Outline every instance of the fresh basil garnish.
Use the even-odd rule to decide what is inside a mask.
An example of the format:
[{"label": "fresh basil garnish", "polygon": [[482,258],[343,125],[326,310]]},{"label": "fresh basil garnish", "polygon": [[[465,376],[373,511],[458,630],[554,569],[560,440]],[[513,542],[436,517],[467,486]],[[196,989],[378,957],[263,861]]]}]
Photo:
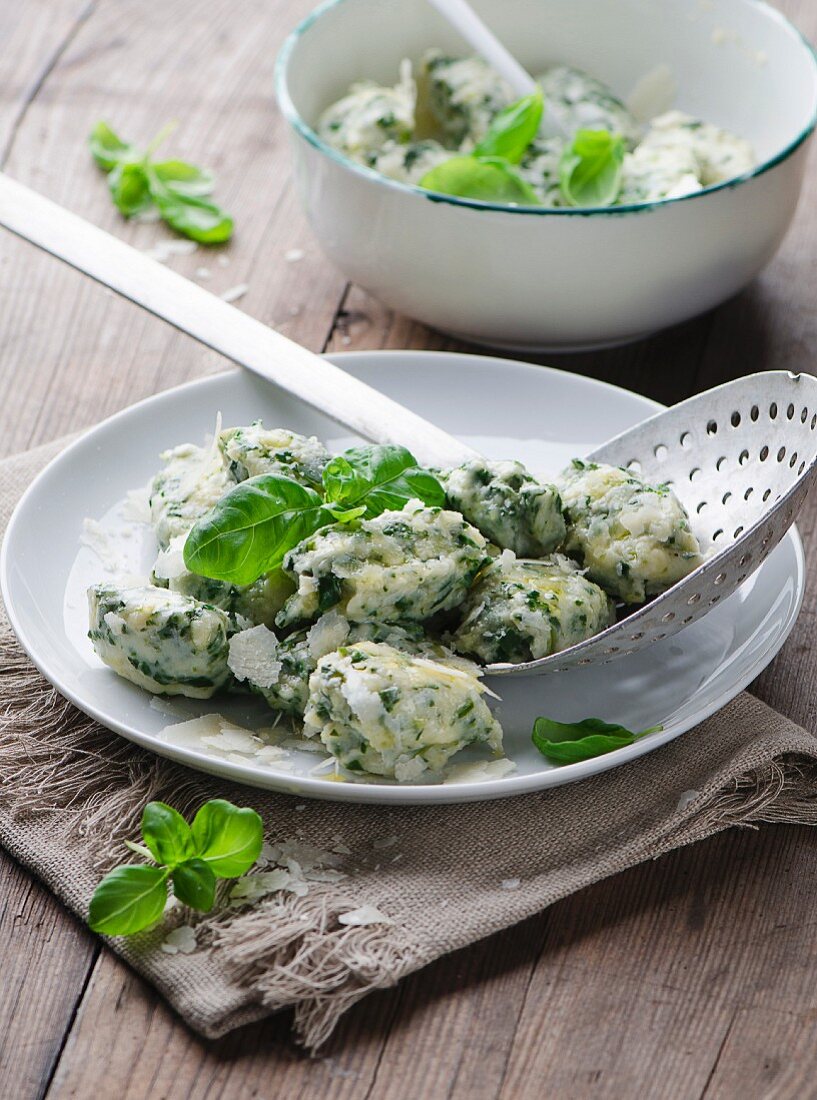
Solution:
[{"label": "fresh basil garnish", "polygon": [[105,122],[97,122],[89,137],[89,146],[96,163],[107,173],[110,192],[117,209],[126,217],[131,217],[153,206],[157,208],[161,216],[172,228],[198,242],[208,244],[222,243],[230,238],[233,230],[233,220],[210,198],[214,185],[213,175],[209,171],[179,160],[152,161],[153,153],[171,129],[164,129],[144,152],[119,138]]},{"label": "fresh basil garnish", "polygon": [[108,935],[130,935],[152,925],[162,916],[167,900],[167,880],[170,874],[166,868],[143,865],[128,865],[118,867],[108,874],[97,887],[90,902],[88,922],[92,930]]},{"label": "fresh basil garnish", "polygon": [[560,160],[560,185],[564,197],[570,205],[577,207],[607,207],[615,202],[620,193],[624,158],[626,148],[623,136],[604,130],[592,130],[582,129],[576,133],[571,143],[565,147]]},{"label": "fresh basil garnish", "polygon": [[518,164],[522,159],[529,145],[537,135],[543,114],[544,100],[541,89],[537,89],[533,94],[523,97],[502,110],[493,119],[485,135],[475,148],[473,153],[478,157],[499,157],[512,164]]},{"label": "fresh basil garnish", "polygon": [[138,159],[138,154],[135,148],[118,137],[105,122],[100,121],[94,127],[89,136],[89,146],[93,157],[99,167],[105,171],[109,172],[115,168],[118,164]]},{"label": "fresh basil garnish", "polygon": [[261,849],[262,835],[258,814],[250,808],[240,808],[225,800],[215,799],[203,804],[193,820],[191,830],[196,852],[219,878],[236,877],[243,874],[257,859]]},{"label": "fresh basil garnish", "polygon": [[590,718],[574,723],[561,723],[545,717],[540,717],[535,720],[532,735],[532,740],[537,749],[551,762],[563,765],[575,763],[602,755],[633,743],[640,738],[663,729],[661,724],[635,734],[619,724],[611,724],[596,718]]},{"label": "fresh basil garnish", "polygon": [[158,865],[128,865],[115,868],[98,885],[90,902],[88,922],[92,930],[111,936],[130,935],[147,928],[161,918],[167,902],[167,882],[172,882],[175,896],[184,904],[206,912],[214,905],[216,879],[237,877],[247,872],[259,856],[263,841],[263,828],[259,815],[252,809],[239,807],[218,798],[203,805],[196,815],[191,826],[175,809],[161,802],[150,802],[143,811],[141,827],[144,844],[125,842],[130,849],[155,860]]},{"label": "fresh basil garnish", "polygon": [[219,500],[212,509],[193,526],[184,545],[184,561],[188,570],[199,575],[239,585],[248,585],[280,565],[287,551],[322,527],[336,520],[318,493],[290,479],[271,474],[261,474],[243,481]]},{"label": "fresh basil garnish", "polygon": [[372,518],[388,510],[401,510],[410,499],[417,499],[429,506],[443,506],[445,498],[445,492],[438,480],[428,471],[418,466],[414,457],[406,448],[394,445],[375,445],[350,449],[330,461],[323,472],[323,483],[327,502],[350,508],[364,505],[366,517]]},{"label": "fresh basil garnish", "polygon": [[453,157],[434,167],[421,178],[419,186],[428,190],[459,197],[482,201],[521,205],[537,205],[539,200],[533,188],[514,171],[505,160],[497,157],[481,157],[470,155]]},{"label": "fresh basil garnish", "polygon": [[280,566],[287,552],[327,524],[352,522],[364,516],[374,517],[388,510],[401,510],[411,498],[430,506],[443,506],[445,495],[442,486],[430,472],[418,466],[412,453],[396,445],[376,445],[350,449],[328,462],[323,474],[324,499],[318,492],[279,475],[263,474],[243,481],[218,501],[212,510],[194,525],[184,545],[184,563],[191,573],[239,585],[251,584],[264,574]]}]

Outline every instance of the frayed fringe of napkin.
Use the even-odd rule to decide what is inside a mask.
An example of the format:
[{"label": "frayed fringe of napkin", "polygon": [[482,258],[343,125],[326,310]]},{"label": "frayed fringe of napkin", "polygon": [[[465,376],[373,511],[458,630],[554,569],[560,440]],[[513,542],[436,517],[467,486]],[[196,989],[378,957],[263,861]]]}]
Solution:
[{"label": "frayed fringe of napkin", "polygon": [[[4,812],[21,824],[47,818],[50,841],[66,850],[76,847],[78,861],[91,866],[97,878],[122,860],[122,841],[137,836],[143,806],[153,799],[168,800],[188,818],[212,794],[197,775],[142,750],[99,726],[76,708],[45,681],[9,634],[0,635],[0,782]],[[162,934],[185,920],[195,926],[200,949],[218,954],[226,977],[271,1011],[293,1005],[296,1038],[311,1051],[327,1040],[343,1013],[372,990],[391,986],[418,964],[416,954],[392,925],[343,926],[337,917],[360,903],[313,888],[306,897],[268,898],[246,907],[221,907],[206,915],[182,909],[170,910]],[[215,1036],[222,1029],[202,1028]]]}]

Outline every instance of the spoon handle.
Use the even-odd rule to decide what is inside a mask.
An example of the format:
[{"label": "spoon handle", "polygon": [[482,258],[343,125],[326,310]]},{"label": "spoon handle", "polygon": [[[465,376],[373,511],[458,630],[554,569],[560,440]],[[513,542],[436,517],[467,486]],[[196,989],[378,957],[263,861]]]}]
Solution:
[{"label": "spoon handle", "polygon": [[486,25],[466,0],[428,0],[432,5],[466,40],[477,53],[484,58],[499,75],[503,77],[519,97],[530,95],[536,90],[536,84],[533,79]]},{"label": "spoon handle", "polygon": [[421,417],[330,363],[115,237],[19,183],[0,173],[0,225],[77,269],[247,369],[264,378],[367,439],[383,443],[397,443],[408,446],[419,462],[443,467],[455,465],[475,456],[476,452]]}]

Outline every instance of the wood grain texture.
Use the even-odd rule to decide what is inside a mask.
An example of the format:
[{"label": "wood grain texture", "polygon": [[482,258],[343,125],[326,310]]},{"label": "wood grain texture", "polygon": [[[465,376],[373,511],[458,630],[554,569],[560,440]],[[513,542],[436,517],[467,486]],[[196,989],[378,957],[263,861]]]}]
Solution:
[{"label": "wood grain texture", "polygon": [[[286,1015],[255,1025],[213,1044],[193,1036],[145,983],[105,951],[26,874],[0,854],[0,1097],[232,1098],[237,1097],[505,1100],[536,1098],[745,1098],[814,1096],[815,964],[813,901],[817,840],[808,829],[777,827],[722,835],[574,895],[530,921],[441,961],[352,1009],[320,1057],[307,1060],[289,1045]],[[144,142],[171,116],[182,121],[167,150],[213,166],[219,178],[218,197],[238,215],[238,234],[227,250],[175,257],[171,266],[191,276],[206,266],[216,292],[247,282],[241,307],[318,351],[409,347],[458,350],[455,341],[387,310],[334,273],[320,255],[290,194],[283,128],[270,100],[272,62],[279,42],[312,0],[146,0],[137,6],[121,0],[26,0],[0,10],[0,33],[11,46],[0,55],[0,139],[9,173],[143,249],[168,234],[160,226],[123,224],[84,148],[85,134],[97,117],[106,117],[129,138]],[[151,392],[220,368],[223,361],[22,244],[0,236],[0,448],[9,452],[83,426]],[[814,151],[796,224],[777,258],[751,288],[716,311],[632,347],[548,361],[670,402],[743,372],[772,368],[811,369],[817,331],[813,300],[817,262],[817,164]],[[753,687],[765,700],[812,728],[817,727],[816,588],[810,579],[803,613],[785,650]],[[781,7],[817,38],[817,9],[811,0],[787,0]],[[799,523],[811,559],[817,549],[817,500],[812,498]],[[297,263],[283,259],[292,247],[306,253]]]}]

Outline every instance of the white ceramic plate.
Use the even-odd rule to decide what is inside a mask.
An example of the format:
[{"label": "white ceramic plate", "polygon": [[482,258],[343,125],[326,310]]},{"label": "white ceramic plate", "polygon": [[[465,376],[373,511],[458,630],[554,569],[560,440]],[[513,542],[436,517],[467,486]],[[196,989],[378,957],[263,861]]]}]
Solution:
[{"label": "white ceramic plate", "polygon": [[[488,681],[503,698],[500,708],[507,752],[517,769],[503,778],[442,784],[336,783],[313,773],[318,756],[292,751],[283,770],[235,752],[219,752],[172,729],[182,718],[218,711],[243,728],[269,726],[271,712],[251,697],[227,696],[203,703],[176,699],[167,705],[119,678],[98,661],[86,636],[85,587],[105,577],[103,558],[80,541],[85,516],[99,520],[110,538],[111,554],[127,570],[147,572],[156,550],[147,528],[123,522],[121,502],[129,489],[144,485],[157,469],[159,451],[178,442],[204,440],[220,410],[226,426],[259,418],[323,438],[332,449],[353,442],[330,421],[246,373],[231,371],[158,395],[105,421],[65,451],[32,484],[11,518],[0,562],[0,582],[11,622],[26,650],[47,678],[76,705],[114,731],[155,752],[207,772],[254,785],[304,796],[373,803],[423,803],[485,799],[534,791],[579,779],[630,761],[683,733],[728,702],[768,664],[791,631],[802,601],[805,559],[794,527],[755,575],[703,620],[648,650],[609,664],[555,675]],[[657,410],[656,404],[635,394],[559,371],[480,356],[418,352],[377,352],[332,356],[341,366],[494,457],[518,457],[535,470],[550,471]],[[665,730],[601,758],[560,768],[550,767],[530,744],[530,727],[539,713],[564,720],[596,716],[640,730],[661,723]],[[474,749],[468,759],[487,760]]]}]

